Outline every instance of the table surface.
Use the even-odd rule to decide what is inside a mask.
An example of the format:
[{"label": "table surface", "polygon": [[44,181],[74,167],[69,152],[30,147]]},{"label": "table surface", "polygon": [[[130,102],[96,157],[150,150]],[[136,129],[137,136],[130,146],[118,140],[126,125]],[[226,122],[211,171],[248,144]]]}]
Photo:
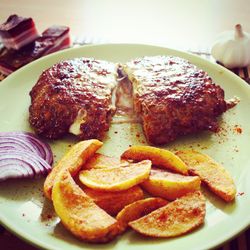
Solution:
[{"label": "table surface", "polygon": [[[218,34],[226,30],[232,30],[236,24],[240,23],[245,31],[250,32],[250,7],[249,0],[239,0],[235,1],[231,0],[191,0],[187,1],[183,0],[128,0],[124,1],[118,0],[73,0],[69,1],[63,0],[45,0],[41,1],[27,0],[0,0],[0,23],[4,22],[10,14],[16,14],[27,17],[33,17],[37,27],[40,32],[54,24],[70,26],[72,36],[88,43],[138,43],[159,45],[179,49],[206,53],[210,53],[210,48]],[[0,227],[0,247],[6,250],[15,249],[35,250],[35,248],[25,243]],[[222,249],[240,249],[245,250],[250,249],[250,229],[229,243],[224,245]]]}]

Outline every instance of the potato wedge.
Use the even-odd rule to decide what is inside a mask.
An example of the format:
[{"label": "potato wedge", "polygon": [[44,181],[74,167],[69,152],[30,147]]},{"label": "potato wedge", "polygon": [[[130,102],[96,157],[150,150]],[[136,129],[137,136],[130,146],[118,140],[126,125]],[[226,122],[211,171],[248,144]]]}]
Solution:
[{"label": "potato wedge", "polygon": [[147,159],[152,161],[152,165],[154,165],[171,170],[175,172],[187,175],[188,171],[188,169],[186,165],[180,158],[170,151],[167,150],[149,146],[132,146],[122,154],[121,158],[127,160],[127,159],[131,159],[136,161],[147,160]]},{"label": "potato wedge", "polygon": [[125,190],[134,186],[142,182],[148,178],[150,173],[151,165],[151,161],[147,160],[143,160],[145,161],[138,162],[125,167],[112,168],[98,169],[84,170],[79,173],[79,180],[85,185],[91,188],[98,190],[108,191],[112,191],[112,192]]},{"label": "potato wedge", "polygon": [[233,180],[229,172],[221,165],[215,161],[207,155],[193,150],[186,150],[182,151],[178,151],[177,154],[187,165],[189,170],[189,173],[193,175],[197,175],[201,178],[202,182],[206,184],[211,191],[227,202],[234,200],[236,193],[236,188]]},{"label": "potato wedge", "polygon": [[86,241],[99,243],[100,242],[106,242],[111,240],[118,235],[121,231],[119,224],[116,220],[96,205],[92,199],[86,195],[83,191],[74,181],[69,172],[66,170],[60,172],[53,186],[52,193],[52,199],[55,210],[57,214],[60,218],[63,225],[77,237]]},{"label": "potato wedge", "polygon": [[68,169],[68,170],[73,177],[79,171],[82,166],[88,159],[94,155],[94,153],[104,144],[100,141],[95,139],[93,139],[91,140],[82,141],[76,144],[72,147],[71,148],[53,168],[49,175],[47,177],[44,184],[44,193],[47,198],[51,199],[51,194],[55,179],[58,174],[64,169]]},{"label": "potato wedge", "polygon": [[197,176],[186,176],[170,172],[166,170],[155,168],[151,168],[149,179],[140,184],[150,195],[157,196],[164,198],[168,200],[173,200],[182,196],[188,193],[189,192],[193,192],[200,189],[201,179]]},{"label": "potato wedge", "polygon": [[104,155],[99,153],[95,153],[86,163],[84,166],[84,169],[88,169],[107,168],[111,168],[116,167],[125,166],[129,164],[127,161],[119,159],[119,158],[112,157]]},{"label": "potato wedge", "polygon": [[186,233],[201,225],[204,222],[206,206],[204,197],[200,191],[195,191],[197,192],[190,193],[166,205],[135,221],[129,222],[129,226],[130,226],[136,231],[144,235],[155,237],[173,237],[181,235]]},{"label": "potato wedge", "polygon": [[143,191],[142,190],[139,186],[135,186],[126,190],[117,192],[113,192],[101,191],[88,188],[85,188],[84,191],[88,196],[92,198],[97,205],[111,215],[114,216],[120,211],[127,205],[141,199],[143,199],[144,195]]},{"label": "potato wedge", "polygon": [[136,201],[126,206],[120,211],[116,217],[124,231],[128,226],[128,222],[136,220],[150,213],[155,210],[168,204],[168,201],[165,200],[161,198],[156,198],[152,197],[154,198],[149,198],[141,200]]}]

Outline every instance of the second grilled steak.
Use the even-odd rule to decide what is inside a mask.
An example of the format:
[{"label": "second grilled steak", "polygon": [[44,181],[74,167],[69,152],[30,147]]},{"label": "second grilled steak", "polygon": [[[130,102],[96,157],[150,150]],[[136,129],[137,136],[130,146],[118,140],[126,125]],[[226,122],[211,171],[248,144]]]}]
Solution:
[{"label": "second grilled steak", "polygon": [[70,132],[77,135],[82,139],[98,138],[102,138],[105,132],[109,129],[109,125],[112,115],[112,106],[111,99],[112,91],[116,84],[116,65],[109,62],[87,58],[75,58],[77,59],[63,61],[44,71],[33,88],[30,93],[31,99],[31,104],[29,110],[30,113],[29,120],[36,133],[51,139],[57,139]]},{"label": "second grilled steak", "polygon": [[128,76],[133,85],[133,92],[135,112],[141,116],[145,135],[148,141],[153,144],[164,144],[173,141],[180,136],[198,132],[204,130],[216,131],[218,127],[217,117],[227,110],[227,104],[224,98],[224,90],[214,83],[207,73],[197,67],[186,60],[178,57],[166,56],[154,56],[152,57],[146,57],[134,60],[124,65],[124,70]]}]

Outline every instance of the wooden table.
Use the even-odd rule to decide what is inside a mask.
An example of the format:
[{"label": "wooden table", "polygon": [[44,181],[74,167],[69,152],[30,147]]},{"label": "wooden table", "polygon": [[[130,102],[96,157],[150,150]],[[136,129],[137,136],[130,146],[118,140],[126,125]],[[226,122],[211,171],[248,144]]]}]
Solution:
[{"label": "wooden table", "polygon": [[[211,45],[219,33],[223,31],[233,29],[235,24],[240,23],[246,31],[250,32],[250,5],[248,0],[240,0],[236,1],[230,0],[191,0],[187,1],[183,0],[105,0],[73,0],[69,1],[63,0],[45,0],[41,1],[27,0],[9,1],[11,0],[0,0],[0,23],[4,22],[10,14],[16,14],[27,17],[32,16],[40,33],[48,27],[54,24],[66,25],[70,27],[72,36],[90,43],[108,42],[115,43],[139,43],[161,45],[179,49],[197,52],[209,52]],[[0,248],[5,250],[16,249],[32,250],[37,249],[20,240],[7,231],[0,227]],[[240,249],[245,250],[250,249],[250,231],[248,230],[245,234],[241,234],[238,238],[224,245],[222,249]]]}]

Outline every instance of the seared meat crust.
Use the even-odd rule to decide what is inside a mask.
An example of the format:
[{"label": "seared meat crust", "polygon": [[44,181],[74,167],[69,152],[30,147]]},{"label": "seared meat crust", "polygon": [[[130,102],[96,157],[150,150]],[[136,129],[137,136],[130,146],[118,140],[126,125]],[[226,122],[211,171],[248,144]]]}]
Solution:
[{"label": "seared meat crust", "polygon": [[186,60],[178,57],[168,56],[155,56],[151,57],[146,57],[134,60],[124,65],[124,70],[128,76],[133,85],[134,109],[141,116],[144,130],[147,140],[153,144],[164,144],[172,141],[180,136],[198,132],[204,130],[217,131],[218,127],[217,117],[227,110],[227,104],[224,98],[224,90],[214,83],[207,73],[197,67]]},{"label": "seared meat crust", "polygon": [[51,139],[56,139],[61,137],[65,134],[69,132],[71,126],[79,117],[81,118],[79,128],[80,130],[76,133],[81,139],[102,138],[105,132],[109,129],[109,124],[112,114],[111,97],[112,91],[116,83],[116,65],[105,61],[97,60],[86,58],[75,58],[77,59],[63,61],[44,71],[33,88],[30,93],[31,99],[29,122],[34,128],[36,133]]}]

